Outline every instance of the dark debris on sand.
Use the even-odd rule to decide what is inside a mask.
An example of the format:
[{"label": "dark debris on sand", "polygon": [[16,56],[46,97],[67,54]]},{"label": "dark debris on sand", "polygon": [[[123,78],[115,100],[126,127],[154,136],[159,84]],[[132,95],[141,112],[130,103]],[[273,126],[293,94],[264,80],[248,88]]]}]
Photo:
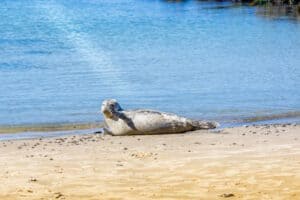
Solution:
[{"label": "dark debris on sand", "polygon": [[220,197],[227,198],[233,197],[236,196],[232,193],[225,193],[221,195],[220,196]]}]

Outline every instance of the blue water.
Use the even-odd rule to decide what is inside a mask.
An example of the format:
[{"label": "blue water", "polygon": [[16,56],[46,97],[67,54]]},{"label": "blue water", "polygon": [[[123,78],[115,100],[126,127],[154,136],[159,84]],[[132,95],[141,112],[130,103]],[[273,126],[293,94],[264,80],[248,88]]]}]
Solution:
[{"label": "blue water", "polygon": [[0,0],[0,125],[10,125],[69,122],[86,122],[101,121],[102,117],[98,113],[101,101],[107,98],[116,98],[124,108],[149,108],[172,112],[195,118],[222,119],[234,119],[259,115],[269,115],[300,110],[300,22],[286,17],[271,19],[257,14],[257,8],[244,6],[221,9],[215,9],[218,5],[231,6],[231,2],[210,2],[188,1],[178,3],[150,0],[72,0]]}]

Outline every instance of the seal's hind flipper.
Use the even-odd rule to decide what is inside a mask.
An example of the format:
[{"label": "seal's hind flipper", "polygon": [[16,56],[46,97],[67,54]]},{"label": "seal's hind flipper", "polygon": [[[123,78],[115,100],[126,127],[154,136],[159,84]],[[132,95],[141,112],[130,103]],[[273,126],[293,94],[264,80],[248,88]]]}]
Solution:
[{"label": "seal's hind flipper", "polygon": [[212,121],[192,121],[192,125],[194,129],[194,130],[207,129],[213,129],[218,127],[219,125],[219,123]]}]

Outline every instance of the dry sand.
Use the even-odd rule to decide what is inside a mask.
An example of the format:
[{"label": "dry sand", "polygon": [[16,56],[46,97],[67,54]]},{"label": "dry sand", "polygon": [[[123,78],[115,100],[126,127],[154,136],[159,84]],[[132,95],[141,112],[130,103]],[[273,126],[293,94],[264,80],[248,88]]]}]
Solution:
[{"label": "dry sand", "polygon": [[0,142],[0,199],[94,199],[218,199],[300,199],[300,125],[263,125],[246,127],[228,128],[218,132],[206,131],[197,131],[184,134],[143,136],[103,137],[95,134],[54,138]]}]

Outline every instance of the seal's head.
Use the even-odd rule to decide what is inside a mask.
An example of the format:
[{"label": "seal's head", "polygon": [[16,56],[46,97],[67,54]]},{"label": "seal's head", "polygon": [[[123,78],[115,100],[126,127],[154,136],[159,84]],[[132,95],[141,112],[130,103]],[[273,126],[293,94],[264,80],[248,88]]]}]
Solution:
[{"label": "seal's head", "polygon": [[114,99],[110,99],[108,100],[104,100],[101,107],[101,111],[105,117],[112,119],[114,119],[118,117],[117,113],[122,110],[122,109],[118,102]]}]

